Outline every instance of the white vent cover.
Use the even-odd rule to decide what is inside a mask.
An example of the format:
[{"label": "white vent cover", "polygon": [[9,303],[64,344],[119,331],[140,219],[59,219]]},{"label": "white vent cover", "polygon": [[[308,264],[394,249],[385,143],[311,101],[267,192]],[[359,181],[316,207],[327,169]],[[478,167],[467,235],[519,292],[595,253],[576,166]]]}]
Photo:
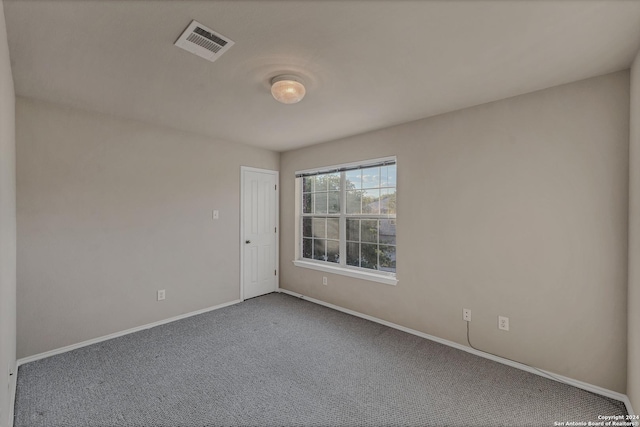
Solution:
[{"label": "white vent cover", "polygon": [[234,42],[228,38],[212,30],[193,20],[190,24],[177,40],[174,44],[179,47],[210,61],[213,62],[217,59],[232,46],[234,45]]}]

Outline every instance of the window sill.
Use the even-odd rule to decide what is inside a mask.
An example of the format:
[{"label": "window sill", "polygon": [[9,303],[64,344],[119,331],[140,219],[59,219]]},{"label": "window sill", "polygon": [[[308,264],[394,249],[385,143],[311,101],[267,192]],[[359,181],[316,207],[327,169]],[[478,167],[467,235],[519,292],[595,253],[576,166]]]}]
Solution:
[{"label": "window sill", "polygon": [[294,260],[293,262],[295,266],[305,268],[321,271],[337,274],[360,279],[367,280],[394,286],[398,283],[398,280],[393,276],[382,274],[373,273],[331,265],[328,265],[324,263],[300,260]]}]

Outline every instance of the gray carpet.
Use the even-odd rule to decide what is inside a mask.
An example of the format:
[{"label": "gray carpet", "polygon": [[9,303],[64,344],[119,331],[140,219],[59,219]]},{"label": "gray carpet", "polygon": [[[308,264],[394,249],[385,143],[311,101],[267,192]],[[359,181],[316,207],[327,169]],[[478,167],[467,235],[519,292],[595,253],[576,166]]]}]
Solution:
[{"label": "gray carpet", "polygon": [[367,426],[553,426],[555,421],[597,421],[597,415],[627,414],[622,403],[500,364],[396,330],[282,294],[271,294],[228,307],[20,366],[15,411],[15,427],[60,426]]}]

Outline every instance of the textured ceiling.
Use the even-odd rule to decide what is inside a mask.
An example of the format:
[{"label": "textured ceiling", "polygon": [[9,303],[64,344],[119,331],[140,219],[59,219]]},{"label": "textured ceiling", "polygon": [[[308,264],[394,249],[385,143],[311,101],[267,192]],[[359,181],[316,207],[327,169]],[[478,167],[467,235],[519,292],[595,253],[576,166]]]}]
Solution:
[{"label": "textured ceiling", "polygon": [[[16,93],[20,95],[173,127],[231,141],[280,151],[317,143],[628,68],[640,45],[640,1],[305,1],[42,1],[4,0]],[[172,45],[193,18],[237,43],[213,64]],[[307,97],[296,105],[281,105],[271,98],[268,81],[283,72],[299,74],[307,84]]]}]

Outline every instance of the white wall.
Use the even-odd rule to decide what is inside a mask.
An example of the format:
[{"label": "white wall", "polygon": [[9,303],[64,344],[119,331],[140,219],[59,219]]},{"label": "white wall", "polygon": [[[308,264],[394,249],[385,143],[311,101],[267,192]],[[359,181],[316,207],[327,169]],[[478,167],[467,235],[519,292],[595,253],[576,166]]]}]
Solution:
[{"label": "white wall", "polygon": [[[18,97],[16,106],[18,217],[18,357],[24,357],[200,309],[239,299],[239,198],[241,165],[270,169],[278,169],[279,154],[141,123],[54,105]],[[156,301],[157,289],[166,289],[167,300]],[[212,220],[212,209],[220,210],[220,220]]]},{"label": "white wall", "polygon": [[[466,345],[466,325],[460,316],[463,307],[472,309],[471,338],[477,348],[622,393],[626,392],[628,164],[629,130],[629,72],[623,71],[328,143],[281,154],[281,287],[286,289]],[[291,262],[294,258],[294,171],[391,155],[398,157],[397,287],[295,267]],[[510,333],[497,330],[497,315],[510,316]],[[321,276],[329,276],[329,286],[323,286]]]},{"label": "white wall", "polygon": [[9,418],[12,411],[10,407],[11,397],[11,391],[15,383],[15,375],[9,378],[8,367],[15,371],[16,345],[16,194],[15,171],[15,101],[13,81],[11,72],[4,14],[3,2],[0,0],[0,427],[10,426],[14,424]]},{"label": "white wall", "polygon": [[629,161],[630,165],[629,184],[629,261],[628,302],[628,362],[627,393],[636,414],[640,409],[640,52],[636,57],[631,69],[631,89],[630,138]]}]

